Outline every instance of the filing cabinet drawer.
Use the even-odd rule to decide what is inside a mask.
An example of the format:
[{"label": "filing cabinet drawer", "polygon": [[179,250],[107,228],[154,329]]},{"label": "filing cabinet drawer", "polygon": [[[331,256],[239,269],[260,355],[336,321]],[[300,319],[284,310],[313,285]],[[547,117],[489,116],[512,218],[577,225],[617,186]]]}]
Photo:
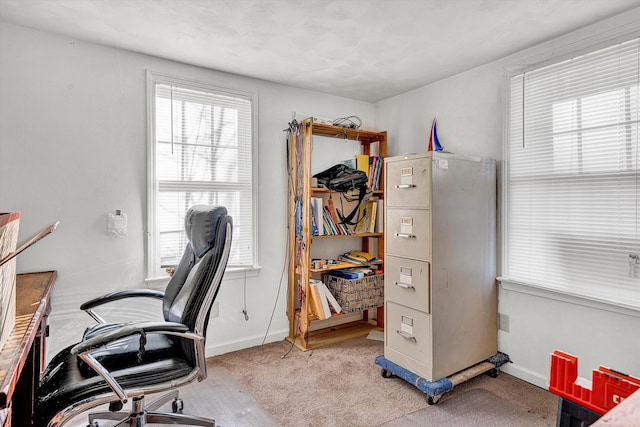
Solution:
[{"label": "filing cabinet drawer", "polygon": [[397,303],[428,313],[430,312],[430,264],[424,261],[420,261],[392,256],[385,257],[385,278],[384,295],[387,300]]},{"label": "filing cabinet drawer", "polygon": [[386,226],[385,235],[385,244],[386,254],[393,255],[426,261],[431,261],[431,211],[424,209],[409,209],[387,208],[386,213],[385,222]]},{"label": "filing cabinet drawer", "polygon": [[388,301],[385,308],[385,345],[400,353],[418,361],[429,364],[432,358],[431,315]]},{"label": "filing cabinet drawer", "polygon": [[385,202],[387,206],[418,207],[429,208],[431,197],[431,157],[420,157],[386,162],[386,179],[385,188],[387,192],[385,196]]}]

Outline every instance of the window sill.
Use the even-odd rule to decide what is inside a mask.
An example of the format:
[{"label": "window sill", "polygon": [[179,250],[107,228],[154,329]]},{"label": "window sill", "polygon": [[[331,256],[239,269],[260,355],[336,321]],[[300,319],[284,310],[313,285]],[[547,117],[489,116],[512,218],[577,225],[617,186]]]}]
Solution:
[{"label": "window sill", "polygon": [[496,278],[501,283],[501,287],[506,290],[541,297],[592,308],[640,318],[640,289],[638,289],[635,298],[628,298],[632,303],[621,301],[622,297],[618,300],[608,299],[601,297],[582,294],[574,291],[553,288],[516,281],[501,277]]},{"label": "window sill", "polygon": [[[242,268],[227,268],[223,277],[223,280],[233,280],[256,277],[258,276],[262,268],[261,266],[254,266],[256,267]],[[164,290],[170,279],[169,275],[164,277],[154,277],[145,279],[145,283],[149,289],[153,289]]]}]

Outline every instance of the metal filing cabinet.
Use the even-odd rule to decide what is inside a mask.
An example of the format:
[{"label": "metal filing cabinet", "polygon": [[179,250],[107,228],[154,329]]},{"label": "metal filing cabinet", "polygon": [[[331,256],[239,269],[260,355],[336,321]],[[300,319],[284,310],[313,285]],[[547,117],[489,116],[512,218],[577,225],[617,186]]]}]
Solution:
[{"label": "metal filing cabinet", "polygon": [[496,321],[497,303],[495,275],[496,269],[496,196],[495,161],[446,153],[429,152],[385,158],[385,358],[430,381],[441,379],[484,360],[497,353],[497,330]]}]

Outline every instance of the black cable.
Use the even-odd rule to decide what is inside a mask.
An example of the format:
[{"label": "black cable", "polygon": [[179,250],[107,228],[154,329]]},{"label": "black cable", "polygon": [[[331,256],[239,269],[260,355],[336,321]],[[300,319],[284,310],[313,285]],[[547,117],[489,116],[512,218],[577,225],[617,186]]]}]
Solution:
[{"label": "black cable", "polygon": [[244,308],[242,312],[244,314],[245,320],[246,321],[250,320],[249,319],[248,312],[247,312],[246,293],[246,283],[247,271],[245,267],[244,272]]},{"label": "black cable", "polygon": [[336,126],[340,126],[346,128],[354,129],[358,129],[361,127],[362,123],[361,119],[356,116],[347,116],[349,117],[338,118],[333,120],[332,125]]},{"label": "black cable", "polygon": [[287,256],[289,248],[289,240],[287,237],[287,241],[283,266],[283,267],[276,297],[272,312],[270,318],[265,335],[261,344],[261,347],[263,347],[268,335],[275,311],[281,290],[281,287],[287,263]]}]

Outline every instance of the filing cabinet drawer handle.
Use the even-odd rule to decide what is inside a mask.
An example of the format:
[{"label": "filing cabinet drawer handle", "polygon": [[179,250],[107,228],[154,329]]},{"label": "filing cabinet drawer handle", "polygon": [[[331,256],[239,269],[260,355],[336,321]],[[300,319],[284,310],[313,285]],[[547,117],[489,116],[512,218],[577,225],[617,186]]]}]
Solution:
[{"label": "filing cabinet drawer handle", "polygon": [[413,234],[401,233],[395,233],[395,236],[398,237],[411,239],[415,239],[417,237]]},{"label": "filing cabinet drawer handle", "polygon": [[412,341],[416,341],[416,340],[415,336],[407,334],[407,333],[401,330],[397,330],[397,334],[401,336],[403,338]]},{"label": "filing cabinet drawer handle", "polygon": [[417,186],[414,184],[398,184],[400,185],[395,185],[395,188],[402,189],[407,189],[414,188]]},{"label": "filing cabinet drawer handle", "polygon": [[402,283],[403,282],[395,282],[395,286],[396,285],[402,288],[407,289],[415,289],[415,287],[411,285]]}]

